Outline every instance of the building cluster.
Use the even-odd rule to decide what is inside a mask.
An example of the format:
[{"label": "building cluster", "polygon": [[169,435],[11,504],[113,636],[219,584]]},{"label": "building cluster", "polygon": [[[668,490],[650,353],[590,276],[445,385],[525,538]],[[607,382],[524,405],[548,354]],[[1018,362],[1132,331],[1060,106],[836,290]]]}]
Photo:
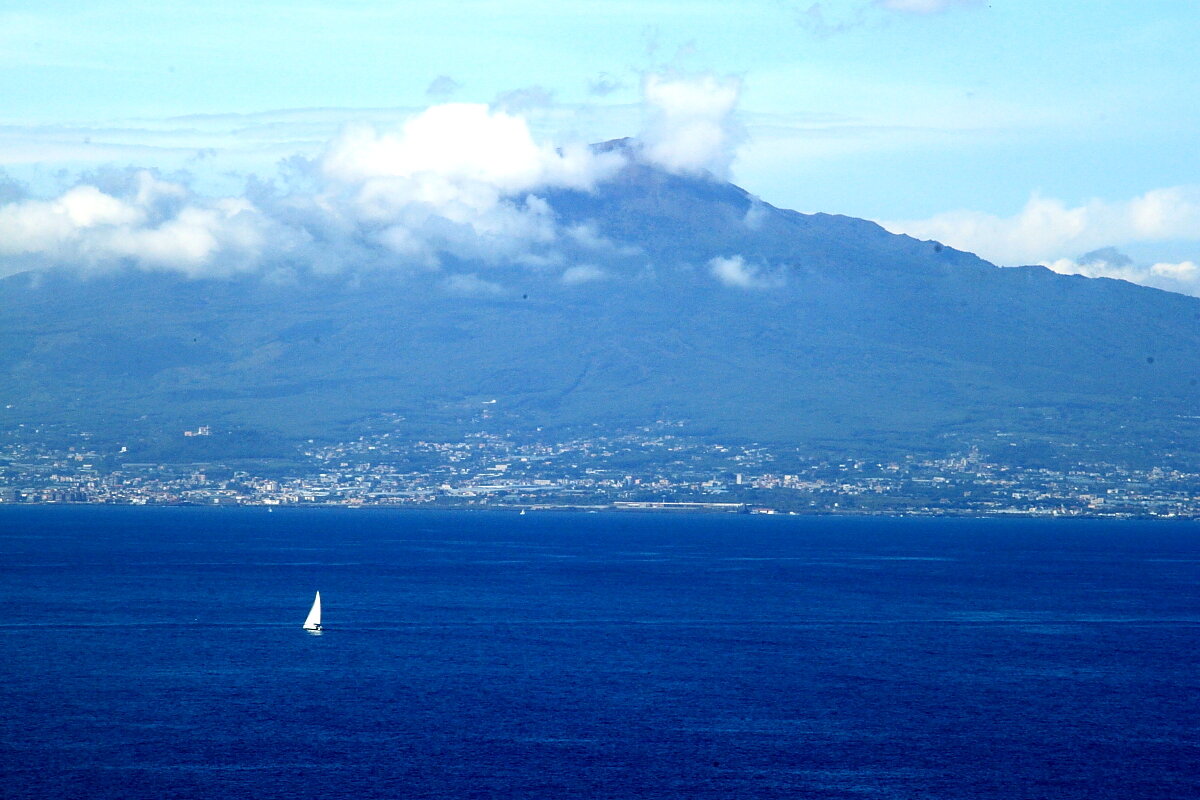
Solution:
[{"label": "building cluster", "polygon": [[597,432],[561,437],[479,431],[454,441],[412,440],[384,431],[333,444],[310,443],[288,467],[252,462],[212,462],[185,464],[137,463],[123,448],[100,448],[88,434],[73,434],[74,444],[52,447],[27,437],[0,440],[0,503],[92,503],[127,504],[421,506],[652,509],[899,515],[971,515],[1200,517],[1200,474],[1162,466],[1135,468],[1109,463],[1047,467],[999,463],[971,445],[951,457],[836,460],[756,444],[719,444],[686,435],[680,422],[663,422],[619,434]]}]

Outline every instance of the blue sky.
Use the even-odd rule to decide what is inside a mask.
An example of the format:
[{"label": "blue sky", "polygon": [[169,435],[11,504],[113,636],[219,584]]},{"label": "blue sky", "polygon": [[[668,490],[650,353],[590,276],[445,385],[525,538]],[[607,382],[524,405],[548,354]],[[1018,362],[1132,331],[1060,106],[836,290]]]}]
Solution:
[{"label": "blue sky", "polygon": [[397,129],[432,104],[485,103],[523,118],[537,142],[567,143],[643,134],[656,111],[646,92],[656,76],[735,95],[732,111],[717,100],[710,110],[723,133],[721,166],[736,183],[777,206],[866,217],[923,238],[937,238],[1003,264],[1044,263],[1062,271],[1109,275],[1200,294],[1200,103],[1195,102],[1200,80],[1200,3],[1190,0],[1039,2],[1032,0],[744,0],[738,3],[671,0],[470,0],[438,4],[389,2],[287,3],[49,2],[0,5],[0,166],[45,199],[69,189],[77,175],[103,166],[156,168],[201,194],[228,198],[239,193],[245,174],[271,176],[289,154],[319,157],[350,123],[366,122],[378,132]]}]

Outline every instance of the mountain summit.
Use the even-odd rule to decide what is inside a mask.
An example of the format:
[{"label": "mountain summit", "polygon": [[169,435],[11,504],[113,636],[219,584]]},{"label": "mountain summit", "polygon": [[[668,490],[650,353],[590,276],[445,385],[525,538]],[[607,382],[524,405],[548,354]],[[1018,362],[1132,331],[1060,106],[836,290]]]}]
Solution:
[{"label": "mountain summit", "polygon": [[[471,248],[449,246],[434,263],[321,274],[304,268],[208,279],[126,269],[85,277],[67,269],[21,273],[0,282],[4,345],[0,352],[3,427],[53,425],[119,438],[204,424],[272,442],[346,437],[385,414],[414,436],[479,428],[482,409],[490,429],[620,428],[673,419],[702,436],[851,454],[950,450],[968,441],[1089,448],[1118,457],[1145,460],[1191,454],[1189,419],[1199,406],[1200,300],[1117,281],[1060,275],[1040,267],[1001,268],[938,243],[894,235],[866,220],[782,210],[709,175],[674,174],[638,160],[636,144],[616,141],[599,149],[624,155],[624,165],[590,189],[560,186],[509,200],[553,229],[530,237],[538,246],[512,253],[478,235]],[[447,242],[462,233],[447,225]]]}]

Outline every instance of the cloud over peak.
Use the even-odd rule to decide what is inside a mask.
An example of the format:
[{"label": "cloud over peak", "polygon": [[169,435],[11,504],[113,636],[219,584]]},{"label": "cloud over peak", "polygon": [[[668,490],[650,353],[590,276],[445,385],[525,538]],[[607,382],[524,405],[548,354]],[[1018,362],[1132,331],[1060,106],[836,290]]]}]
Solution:
[{"label": "cloud over peak", "polygon": [[280,165],[284,189],[272,182],[251,181],[243,195],[209,198],[198,196],[182,183],[165,181],[146,170],[91,175],[51,200],[17,196],[0,206],[0,274],[47,266],[105,269],[123,266],[177,270],[193,275],[222,275],[258,267],[270,272],[283,263],[295,269],[331,272],[349,269],[437,269],[445,256],[486,264],[530,265],[562,262],[554,250],[559,239],[570,248],[581,247],[572,229],[560,230],[553,210],[539,193],[560,188],[588,191],[626,163],[623,152],[596,152],[582,143],[556,147],[535,141],[523,117],[480,104],[435,105],[390,128],[361,123],[346,126],[315,159],[293,158]]},{"label": "cloud over peak", "polygon": [[[553,104],[552,93],[537,86],[501,95],[494,104],[445,102],[408,115],[376,115],[376,121],[346,124],[312,157],[296,155],[280,160],[276,180],[251,179],[241,194],[227,185],[216,198],[201,196],[183,182],[167,181],[144,169],[87,176],[54,198],[33,199],[7,190],[0,197],[0,274],[40,267],[175,269],[193,275],[223,275],[243,270],[336,272],[351,269],[433,270],[470,261],[474,268],[505,265],[555,269],[565,284],[583,283],[608,277],[595,267],[563,268],[567,264],[590,261],[596,253],[628,257],[628,245],[607,241],[585,225],[561,223],[546,198],[555,190],[589,191],[615,174],[632,156],[674,172],[726,175],[742,133],[733,116],[742,85],[736,77],[669,74],[644,76],[645,131],[638,147],[591,148],[583,142],[551,143],[536,139],[523,112]],[[448,96],[458,84],[443,74],[428,87],[430,96]]]},{"label": "cloud over peak", "polygon": [[451,103],[431,107],[405,122],[398,131],[379,131],[368,124],[350,125],[329,146],[319,162],[325,176],[346,184],[380,178],[420,179],[425,176],[437,176],[440,186],[479,184],[507,194],[547,185],[589,189],[614,164],[595,157],[584,145],[560,149],[535,143],[524,118],[480,104]]},{"label": "cloud over peak", "polygon": [[719,177],[727,177],[738,146],[745,135],[734,114],[742,89],[741,80],[735,77],[721,78],[711,74],[692,76],[649,74],[643,80],[646,125],[641,137],[644,156],[652,162],[674,172],[691,173],[708,171]]},{"label": "cloud over peak", "polygon": [[511,261],[521,263],[546,256],[538,252],[558,237],[553,210],[535,192],[557,188],[589,190],[625,163],[621,153],[598,153],[579,143],[556,148],[535,141],[524,118],[480,104],[444,104],[423,111],[392,132],[365,125],[348,126],[315,164],[322,188],[313,202],[397,256],[436,266],[439,252],[483,262]]}]

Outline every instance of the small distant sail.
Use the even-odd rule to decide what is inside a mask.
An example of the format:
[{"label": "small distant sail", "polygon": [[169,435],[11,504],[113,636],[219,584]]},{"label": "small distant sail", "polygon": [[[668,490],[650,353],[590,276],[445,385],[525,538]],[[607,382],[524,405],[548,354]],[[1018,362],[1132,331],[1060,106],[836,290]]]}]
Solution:
[{"label": "small distant sail", "polygon": [[318,631],[322,630],[321,619],[321,602],[319,590],[317,591],[315,597],[312,607],[303,625],[304,630]]}]

